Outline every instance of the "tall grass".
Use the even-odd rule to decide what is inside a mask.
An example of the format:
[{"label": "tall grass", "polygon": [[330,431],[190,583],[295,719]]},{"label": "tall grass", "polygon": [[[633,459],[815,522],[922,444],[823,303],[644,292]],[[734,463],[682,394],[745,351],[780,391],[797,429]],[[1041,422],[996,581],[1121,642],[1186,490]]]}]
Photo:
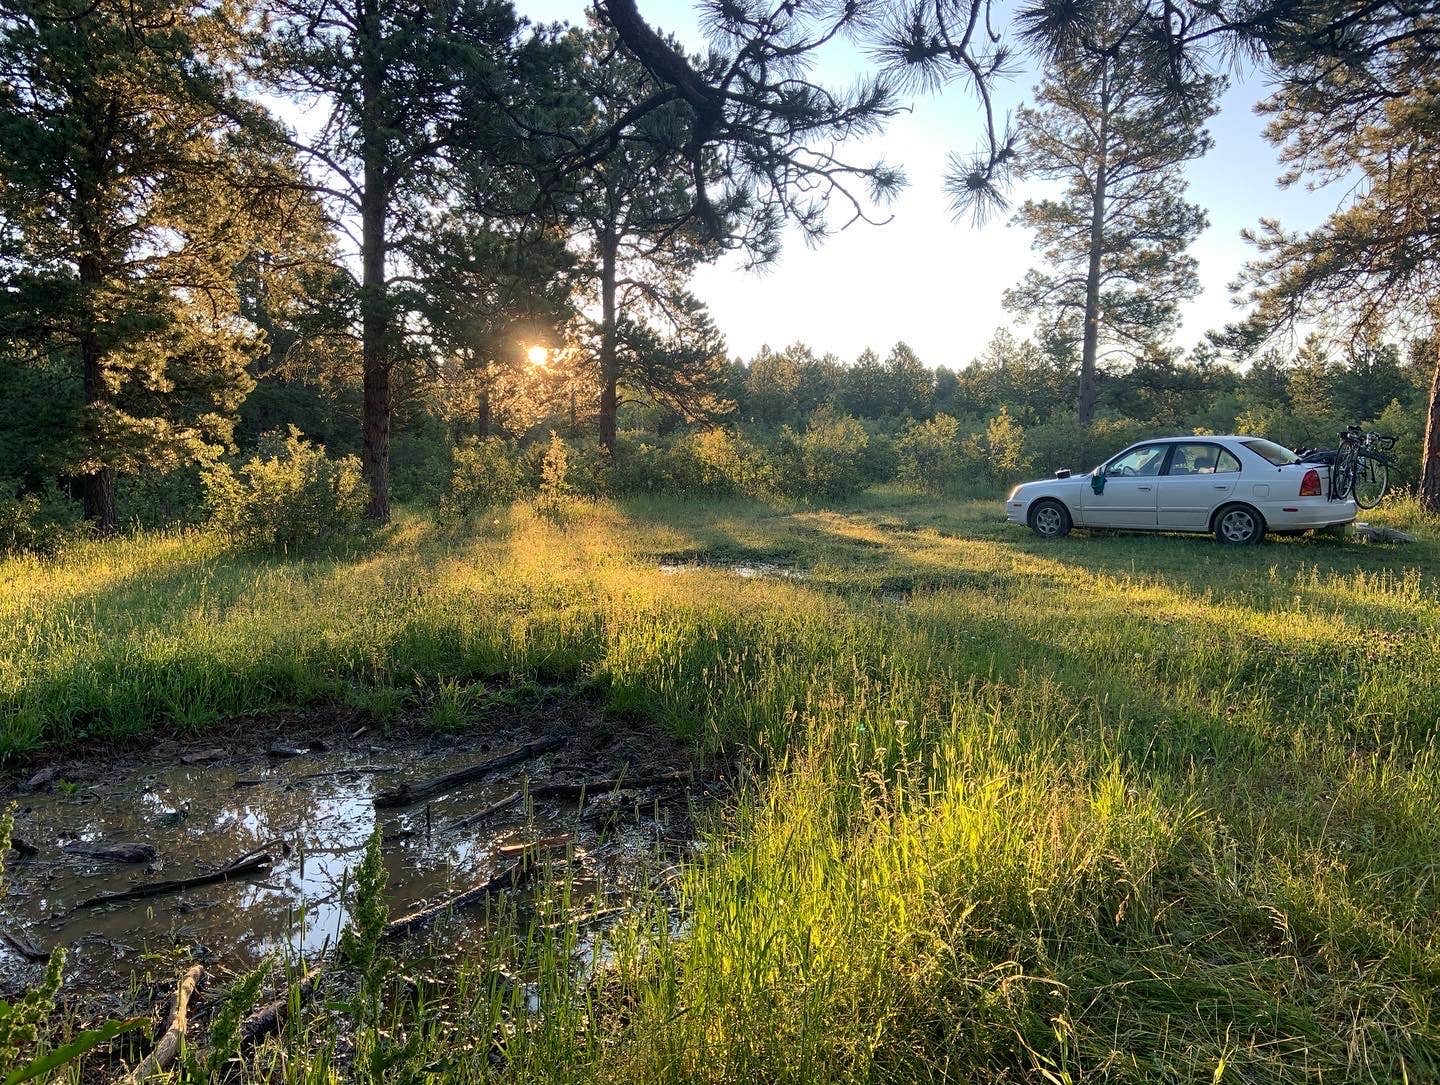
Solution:
[{"label": "tall grass", "polygon": [[[1422,1081],[1440,1077],[1440,922],[1437,721],[1440,717],[1440,559],[1432,532],[1409,550],[1305,540],[1234,551],[1189,538],[1078,538],[1046,546],[1005,530],[988,506],[927,502],[883,492],[843,511],[654,502],[588,506],[554,523],[517,510],[473,537],[407,519],[369,547],[291,562],[233,558],[200,536],[146,538],[90,547],[59,564],[9,564],[0,569],[0,695],[5,753],[14,758],[84,734],[127,735],[159,724],[195,728],[228,713],[340,696],[377,698],[421,679],[497,678],[588,682],[613,711],[644,713],[712,747],[751,747],[765,768],[683,872],[676,915],[662,896],[613,938],[614,969],[596,984],[566,965],[565,937],[513,935],[512,947],[544,978],[538,1019],[499,996],[489,964],[473,961],[445,991],[444,1012],[396,1067],[440,1066],[451,1079],[670,1081]],[[658,558],[706,556],[782,562],[811,578],[740,580],[719,568],[664,576]],[[330,1048],[292,1035],[281,1057],[288,1081],[331,1073]],[[509,1035],[503,1059],[480,1049],[453,1057],[456,1035],[490,1036],[497,1027]]]}]

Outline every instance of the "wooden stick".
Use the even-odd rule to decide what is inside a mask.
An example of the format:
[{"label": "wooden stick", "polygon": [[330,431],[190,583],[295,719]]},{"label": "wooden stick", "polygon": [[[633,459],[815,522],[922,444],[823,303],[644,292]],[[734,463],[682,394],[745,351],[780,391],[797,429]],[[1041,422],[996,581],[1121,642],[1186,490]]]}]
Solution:
[{"label": "wooden stick", "polygon": [[[690,781],[693,775],[686,771],[643,777],[622,777],[595,779],[574,783],[553,782],[538,784],[528,790],[529,797],[536,799],[560,798],[574,799],[619,791],[640,789]],[[473,814],[449,823],[441,831],[457,831],[473,827],[521,803],[528,792],[517,790]]]},{"label": "wooden stick", "polygon": [[49,961],[50,953],[46,952],[29,942],[28,938],[5,931],[0,930],[0,941],[2,941],[23,958],[33,963],[39,963]]},{"label": "wooden stick", "polygon": [[[256,1009],[242,1021],[239,1030],[241,1050],[253,1048],[259,1041],[278,1031],[283,1024],[290,1007],[290,992],[288,986],[285,992],[277,999]],[[322,965],[307,974],[297,989],[299,1007],[303,1007],[313,998],[324,969]]]},{"label": "wooden stick", "polygon": [[124,890],[100,893],[77,904],[77,908],[92,907],[109,903],[141,899],[184,891],[189,889],[222,882],[269,869],[273,862],[272,856],[266,852],[239,860],[217,871],[188,878],[143,884]]},{"label": "wooden stick", "polygon": [[521,852],[517,859],[488,880],[438,904],[398,918],[387,924],[383,934],[384,939],[398,937],[426,927],[442,916],[484,903],[491,895],[504,890],[516,888],[532,878],[540,867],[535,858],[539,849],[563,846],[571,840],[569,833],[501,850],[505,853]]},{"label": "wooden stick", "polygon": [[195,965],[185,972],[176,988],[172,1013],[168,1027],[151,1051],[136,1067],[117,1081],[117,1085],[136,1085],[165,1070],[175,1061],[186,1032],[189,1000],[200,982],[204,971],[202,966]]},{"label": "wooden stick", "polygon": [[498,771],[524,762],[560,746],[565,740],[559,736],[548,736],[525,744],[507,753],[469,767],[417,784],[405,783],[394,789],[378,793],[373,800],[376,807],[392,807],[410,805],[460,787]]}]

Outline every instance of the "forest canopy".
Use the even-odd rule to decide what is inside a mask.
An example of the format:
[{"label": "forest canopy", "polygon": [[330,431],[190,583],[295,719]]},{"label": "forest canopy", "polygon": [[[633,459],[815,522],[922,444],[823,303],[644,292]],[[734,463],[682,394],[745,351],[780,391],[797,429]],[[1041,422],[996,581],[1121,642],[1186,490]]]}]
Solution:
[{"label": "forest canopy", "polygon": [[[467,471],[536,486],[547,477],[593,493],[659,488],[840,495],[877,480],[976,492],[1033,471],[1085,466],[1134,434],[1249,430],[1294,444],[1323,444],[1348,422],[1368,422],[1402,439],[1398,481],[1440,509],[1440,410],[1433,199],[1437,26],[1422,12],[1371,2],[1203,4],[1117,0],[1027,4],[1005,20],[983,0],[914,7],[889,3],[701,3],[710,49],[697,56],[655,29],[633,0],[602,0],[578,26],[534,25],[508,0],[324,3],[307,0],[0,0],[0,517],[10,544],[126,525],[198,522],[245,464],[333,462],[325,477],[363,479],[365,519],[385,522],[395,499],[458,508],[480,501]],[[958,81],[985,122],[981,148],[956,152],[946,181],[957,215],[1005,212],[1015,176],[1059,181],[1060,196],[1021,205],[1015,222],[1034,231],[1037,266],[1006,295],[1031,338],[1002,330],[981,359],[920,359],[901,342],[883,357],[856,343],[853,362],[817,356],[802,344],[736,360],[690,282],[696,269],[731,252],[754,266],[774,260],[787,231],[817,242],[835,230],[876,220],[906,178],[896,164],[860,161],[850,150],[920,94]],[[1186,352],[1175,343],[1177,306],[1197,291],[1192,244],[1206,210],[1185,200],[1181,166],[1211,149],[1206,127],[1228,70],[1258,66],[1276,89],[1263,104],[1294,181],[1359,174],[1348,204],[1310,234],[1262,221],[1245,279],[1246,317]],[[1038,73],[1032,102],[1008,129],[992,103],[996,85],[1022,63]],[[817,60],[838,42],[863,52],[870,66],[848,90],[818,80]]]}]

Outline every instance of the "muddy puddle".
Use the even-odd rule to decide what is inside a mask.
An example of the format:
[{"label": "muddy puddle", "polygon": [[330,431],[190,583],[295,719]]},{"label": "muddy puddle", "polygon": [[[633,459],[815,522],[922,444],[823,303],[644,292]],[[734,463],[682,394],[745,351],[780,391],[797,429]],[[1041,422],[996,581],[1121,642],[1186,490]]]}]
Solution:
[{"label": "muddy puddle", "polygon": [[704,571],[717,571],[743,579],[775,579],[810,580],[809,572],[770,562],[756,561],[729,561],[720,559],[690,560],[662,560],[658,570],[665,575],[680,575]]},{"label": "muddy puddle", "polygon": [[[239,969],[283,949],[313,958],[334,944],[347,919],[348,880],[377,821],[384,835],[390,912],[397,916],[441,901],[495,875],[515,846],[542,838],[570,838],[556,853],[577,911],[619,907],[687,849],[695,804],[714,792],[685,749],[665,736],[610,728],[591,715],[443,736],[412,733],[381,738],[368,727],[333,729],[301,738],[237,734],[222,743],[169,744],[148,752],[57,763],[32,791],[16,780],[0,786],[0,802],[16,801],[14,834],[22,849],[7,855],[8,892],[0,906],[0,987],[12,992],[38,979],[40,965],[26,957],[62,945],[68,948],[67,987],[79,992],[121,988],[147,955],[185,950],[204,964]],[[555,747],[418,802],[376,807],[376,796],[482,764],[535,741]],[[224,881],[141,899],[89,904],[97,896],[210,874],[262,852],[271,864]],[[635,780],[658,775],[671,783],[575,796],[568,786],[591,781]],[[457,917],[447,936],[457,946],[482,934],[473,915]],[[476,822],[474,816],[518,792],[527,797]],[[124,862],[92,854],[125,845],[136,861]]]}]

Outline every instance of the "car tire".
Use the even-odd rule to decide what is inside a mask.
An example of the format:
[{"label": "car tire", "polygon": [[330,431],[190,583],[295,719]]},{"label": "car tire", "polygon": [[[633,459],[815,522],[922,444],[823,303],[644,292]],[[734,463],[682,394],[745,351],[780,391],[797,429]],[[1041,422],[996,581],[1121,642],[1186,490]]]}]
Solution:
[{"label": "car tire", "polygon": [[1064,537],[1070,533],[1072,526],[1072,518],[1063,504],[1053,499],[1043,499],[1036,502],[1029,510],[1027,520],[1031,531],[1037,536],[1044,539],[1056,539]]},{"label": "car tire", "polygon": [[1213,526],[1216,540],[1224,545],[1252,545],[1260,542],[1266,532],[1263,519],[1259,512],[1250,506],[1241,504],[1225,505],[1216,513]]}]

